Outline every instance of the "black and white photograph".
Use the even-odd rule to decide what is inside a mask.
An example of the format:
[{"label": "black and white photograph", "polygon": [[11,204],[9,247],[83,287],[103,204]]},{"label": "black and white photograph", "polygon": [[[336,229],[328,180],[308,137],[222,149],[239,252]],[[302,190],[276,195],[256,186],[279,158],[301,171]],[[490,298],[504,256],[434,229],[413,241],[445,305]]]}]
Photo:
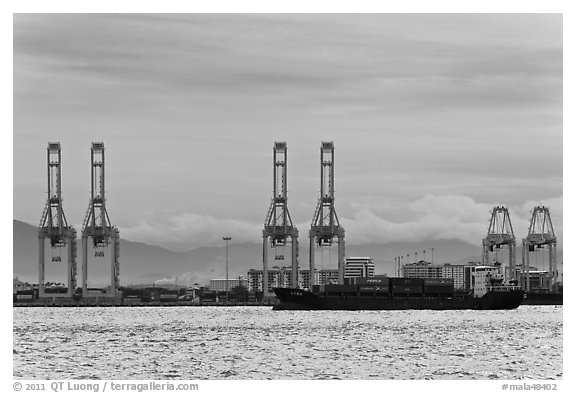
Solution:
[{"label": "black and white photograph", "polygon": [[13,13],[12,244],[12,391],[129,391],[202,390],[211,381],[255,381],[254,389],[275,389],[255,382],[275,379],[286,390],[289,381],[365,380],[382,390],[386,381],[459,381],[458,390],[469,389],[462,381],[492,381],[488,391],[559,390],[565,378],[564,355],[563,121],[564,19],[562,12],[450,13],[318,13],[196,12],[38,13]]}]

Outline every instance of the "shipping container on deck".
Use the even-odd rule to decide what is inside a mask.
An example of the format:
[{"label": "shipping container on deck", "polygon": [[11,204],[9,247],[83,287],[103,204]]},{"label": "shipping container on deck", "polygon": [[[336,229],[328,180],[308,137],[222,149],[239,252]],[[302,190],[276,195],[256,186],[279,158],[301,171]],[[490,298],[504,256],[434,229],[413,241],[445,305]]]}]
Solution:
[{"label": "shipping container on deck", "polygon": [[405,278],[394,277],[390,278],[390,286],[421,286],[425,283],[423,278]]},{"label": "shipping container on deck", "polygon": [[453,287],[444,285],[433,285],[429,286],[425,286],[424,289],[425,294],[429,295],[448,294],[453,294],[454,290]]},{"label": "shipping container on deck", "polygon": [[362,294],[376,294],[380,295],[385,294],[387,295],[389,292],[389,286],[387,285],[367,285],[359,284],[358,287],[358,291]]},{"label": "shipping container on deck", "polygon": [[330,285],[325,285],[324,288],[325,293],[349,293],[347,294],[356,293],[357,291],[357,285],[346,285],[336,284],[332,284]]},{"label": "shipping container on deck", "polygon": [[383,285],[388,286],[390,281],[390,278],[386,276],[375,276],[373,277],[360,277],[356,279],[356,283],[358,284],[362,284],[362,285],[366,284]]},{"label": "shipping container on deck", "polygon": [[417,295],[421,295],[423,292],[423,287],[418,285],[393,285],[391,291],[394,294]]},{"label": "shipping container on deck", "polygon": [[425,286],[444,285],[452,286],[452,288],[454,284],[454,280],[451,278],[424,278],[424,284]]},{"label": "shipping container on deck", "polygon": [[424,281],[424,291],[426,295],[434,296],[447,295],[452,295],[454,291],[454,283],[453,279],[449,278],[425,278]]}]

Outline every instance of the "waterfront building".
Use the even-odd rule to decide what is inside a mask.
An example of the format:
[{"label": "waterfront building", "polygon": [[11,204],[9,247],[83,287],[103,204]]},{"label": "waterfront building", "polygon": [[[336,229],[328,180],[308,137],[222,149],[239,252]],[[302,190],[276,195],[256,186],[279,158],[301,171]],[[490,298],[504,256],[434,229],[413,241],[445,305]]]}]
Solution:
[{"label": "waterfront building", "polygon": [[370,277],[374,276],[375,267],[373,259],[369,257],[347,257],[346,260],[344,270],[344,278]]},{"label": "waterfront building", "polygon": [[28,282],[24,282],[22,281],[16,276],[17,277],[13,277],[13,292],[16,293],[17,291],[26,290],[30,290],[34,288],[33,285],[29,284]]},{"label": "waterfront building", "polygon": [[263,270],[250,269],[247,274],[248,280],[248,290],[251,292],[261,292],[263,287]]},{"label": "waterfront building", "polygon": [[[292,283],[292,274],[291,267],[282,267],[274,266],[273,268],[268,270],[268,282],[269,294],[273,294],[272,288],[279,287],[290,287]],[[250,292],[263,292],[263,280],[264,272],[260,269],[250,269],[247,274],[248,278],[248,285],[247,287]]]},{"label": "waterfront building", "polygon": [[338,269],[322,269],[317,271],[318,277],[317,283],[320,285],[333,284],[338,284],[339,280]]},{"label": "waterfront building", "polygon": [[409,278],[442,278],[442,266],[432,264],[432,263],[423,260],[413,263],[409,263],[402,266],[402,277]]},{"label": "waterfront building", "polygon": [[[221,292],[226,292],[226,278],[222,279],[210,279],[209,289],[212,291]],[[229,292],[232,288],[239,286],[248,287],[249,281],[242,276],[237,277],[239,278],[228,279],[228,288]]]},{"label": "waterfront building", "polygon": [[[292,286],[292,271],[290,266],[280,267],[276,266],[268,270],[268,275],[269,291],[271,295],[273,293],[272,288],[277,287],[287,288]],[[262,292],[263,288],[263,269],[250,269],[247,274],[247,287],[250,292]],[[337,283],[338,279],[338,270],[336,269],[315,270],[315,281],[320,284]],[[299,270],[298,279],[298,288],[310,289],[310,269],[305,270]]]},{"label": "waterfront building", "polygon": [[[407,264],[402,267],[402,276],[408,278],[449,278],[454,280],[454,289],[459,290],[468,291],[473,288],[472,275],[478,265],[476,262],[471,262],[467,264],[452,264],[448,263],[443,265],[436,265],[422,260],[418,262]],[[493,269],[499,269],[499,267],[489,266]]]},{"label": "waterfront building", "polygon": [[472,287],[472,281],[471,279],[475,266],[474,264],[443,264],[442,269],[441,278],[449,278],[453,279],[454,285],[455,290],[469,291]]},{"label": "waterfront building", "polygon": [[[529,271],[530,291],[542,291],[546,292],[552,290],[552,286],[551,279],[549,275],[548,271],[541,270],[537,270],[532,266]],[[516,277],[518,277],[518,282],[526,289],[526,277],[524,276],[520,267],[518,267],[516,271]]]},{"label": "waterfront building", "polygon": [[[479,262],[470,262],[466,264],[454,264],[434,265],[428,262],[422,260],[415,263],[407,264],[402,267],[402,276],[408,278],[448,278],[453,280],[455,290],[468,291],[473,290],[477,279],[485,280],[485,276],[497,277],[508,277],[507,267],[498,264],[492,265],[483,265]],[[547,291],[551,289],[550,279],[547,272],[538,270],[532,268],[529,275],[530,279],[530,286],[531,290],[540,291]],[[521,271],[519,266],[516,267],[516,277],[521,278]]]}]

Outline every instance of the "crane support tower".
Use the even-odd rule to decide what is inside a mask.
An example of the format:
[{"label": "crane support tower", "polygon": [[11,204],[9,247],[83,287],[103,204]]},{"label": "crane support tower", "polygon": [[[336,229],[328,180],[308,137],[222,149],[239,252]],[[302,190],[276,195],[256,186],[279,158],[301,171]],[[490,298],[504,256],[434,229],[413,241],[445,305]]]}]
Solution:
[{"label": "crane support tower", "polygon": [[312,221],[311,228],[309,233],[310,239],[310,286],[315,285],[315,269],[314,262],[315,244],[319,247],[332,246],[334,238],[337,238],[338,244],[338,280],[341,285],[344,282],[345,234],[344,228],[340,226],[334,205],[334,146],[333,142],[322,142],[320,150],[320,167],[321,173],[320,196]]},{"label": "crane support tower", "polygon": [[[83,223],[82,234],[82,290],[83,296],[88,296],[88,238],[91,238],[96,257],[104,257],[104,253],[103,249],[110,248],[111,252],[111,278],[110,291],[107,295],[110,297],[117,297],[119,282],[119,230],[111,225],[106,207],[105,190],[105,165],[104,144],[93,142],[91,149],[91,194],[88,209]],[[104,296],[99,293],[98,296]]]},{"label": "crane support tower", "polygon": [[550,215],[549,208],[542,206],[536,206],[533,210],[527,237],[522,240],[522,271],[523,275],[522,284],[526,291],[530,290],[529,269],[530,263],[529,252],[534,252],[536,248],[542,248],[548,245],[549,257],[549,262],[548,277],[550,290],[554,290],[556,286],[558,277],[556,254],[557,239],[555,235]]},{"label": "crane support tower", "polygon": [[[76,241],[76,230],[67,223],[62,205],[61,174],[61,148],[59,142],[49,142],[47,149],[48,198],[40,221],[38,232],[39,244],[39,297],[45,297],[45,239],[49,238],[52,251],[63,249],[67,249],[67,267],[68,285],[67,292],[63,294],[52,293],[47,296],[51,297],[64,296],[72,297],[76,286],[76,276],[77,272],[76,259],[77,248]],[[61,262],[60,251],[57,256],[52,257],[52,262]]]},{"label": "crane support tower", "polygon": [[[290,239],[292,246],[291,258],[292,256],[291,287],[298,288],[298,229],[294,226],[288,210],[287,201],[287,146],[286,142],[275,142],[273,149],[273,197],[266,218],[263,231],[263,295],[268,297],[268,250],[270,246],[276,249],[285,247]],[[276,254],[276,259],[283,259],[283,255]]]},{"label": "crane support tower", "polygon": [[509,252],[509,258],[507,279],[512,280],[516,279],[516,273],[515,252],[516,242],[512,227],[508,209],[502,205],[498,205],[493,208],[487,235],[482,242],[483,251],[482,256],[483,265],[489,262],[489,254],[496,249],[500,249],[503,245],[508,246]]}]

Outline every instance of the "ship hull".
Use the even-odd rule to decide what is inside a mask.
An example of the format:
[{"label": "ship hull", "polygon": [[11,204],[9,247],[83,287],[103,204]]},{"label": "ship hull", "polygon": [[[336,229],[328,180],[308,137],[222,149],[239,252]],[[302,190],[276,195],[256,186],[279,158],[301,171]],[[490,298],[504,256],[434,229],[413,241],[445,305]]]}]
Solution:
[{"label": "ship hull", "polygon": [[449,297],[368,297],[352,295],[348,296],[340,295],[333,296],[313,293],[305,290],[285,288],[273,288],[279,302],[274,305],[273,310],[411,310],[447,310],[480,309],[492,310],[515,309],[522,303],[524,292],[519,290],[507,292],[490,292],[479,299],[471,296]]},{"label": "ship hull", "polygon": [[563,305],[563,293],[541,293],[527,292],[524,299],[523,304],[528,305]]}]

